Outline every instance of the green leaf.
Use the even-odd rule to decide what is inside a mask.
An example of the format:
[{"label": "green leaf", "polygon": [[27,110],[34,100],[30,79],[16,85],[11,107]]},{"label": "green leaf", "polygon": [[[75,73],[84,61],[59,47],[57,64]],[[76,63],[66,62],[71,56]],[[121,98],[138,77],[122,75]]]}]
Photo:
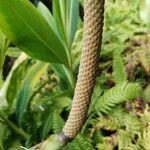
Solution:
[{"label": "green leaf", "polygon": [[11,1],[5,0],[0,0],[0,28],[12,42],[16,45],[22,50],[31,56],[31,57],[44,61],[56,63],[62,63],[66,65],[70,64],[69,60],[69,56],[67,50],[64,45],[53,30],[35,7],[27,0],[15,0]]},{"label": "green leaf", "polygon": [[45,121],[43,121],[43,123],[42,128],[43,126],[41,133],[43,139],[46,138],[49,132],[52,127],[52,119],[54,112],[54,110],[50,108],[46,114],[47,114],[49,115],[45,115]]},{"label": "green leaf", "polygon": [[70,50],[71,48],[72,43],[74,39],[77,28],[79,13],[79,1],[77,0],[55,0],[53,3],[53,11],[54,17],[56,21],[56,23],[58,30],[60,33],[61,37],[65,43],[68,49]]},{"label": "green leaf", "polygon": [[34,105],[40,108],[46,105],[55,105],[56,108],[59,104],[59,107],[63,108],[66,107],[71,103],[69,98],[65,98],[71,95],[69,94],[72,92],[69,88],[69,90],[61,91],[63,90],[59,91],[58,91],[54,93],[50,96],[48,98],[44,98],[36,99],[36,100]]},{"label": "green leaf", "polygon": [[50,114],[46,116],[46,118],[45,122],[43,122],[42,137],[43,138],[45,138],[48,134],[51,129],[52,129],[54,133],[57,133],[61,131],[64,124],[64,121],[61,117],[58,111],[56,110],[58,109],[52,108],[46,113]]},{"label": "green leaf", "polygon": [[6,55],[10,57],[15,57],[15,58],[19,57],[19,56],[21,53],[22,52],[19,48],[15,47],[11,47],[7,48],[7,50]]},{"label": "green leaf", "polygon": [[3,64],[5,56],[6,49],[5,48],[5,38],[4,34],[0,31],[0,71],[1,71]]},{"label": "green leaf", "polygon": [[150,21],[150,8],[149,10],[150,6],[150,1],[148,0],[142,0],[144,1],[140,1],[139,7],[140,5],[140,11],[139,15],[142,22],[148,25],[149,25]]},{"label": "green leaf", "polygon": [[54,133],[57,134],[61,132],[65,122],[64,121],[56,109],[53,114],[52,121],[53,124],[52,127]]},{"label": "green leaf", "polygon": [[65,147],[64,146],[62,150],[82,150],[86,149],[87,150],[94,150],[94,148],[91,143],[88,139],[88,138],[84,136],[86,135],[79,135],[81,134],[77,135],[75,139],[70,143],[68,143]]},{"label": "green leaf", "polygon": [[19,124],[21,124],[21,122],[22,118],[27,106],[30,99],[34,91],[35,86],[36,86],[39,81],[39,77],[40,79],[41,75],[43,75],[46,70],[48,66],[48,64],[40,62],[35,63],[32,67],[31,67],[23,81],[21,86],[18,92],[17,96],[16,113],[17,116],[19,121]]},{"label": "green leaf", "polygon": [[121,50],[118,49],[114,51],[113,56],[113,72],[114,82],[117,84],[127,81],[127,75],[125,69],[123,58],[121,54]]},{"label": "green leaf", "polygon": [[29,69],[30,66],[29,59],[26,60],[19,65],[14,71],[11,78],[10,83],[9,83],[6,95],[6,97],[8,104],[8,105],[10,109],[13,104],[16,97],[17,93],[22,81],[24,78],[26,74],[28,69]]},{"label": "green leaf", "polygon": [[142,94],[143,99],[148,102],[150,102],[150,85],[148,84],[144,90]]},{"label": "green leaf", "polygon": [[46,119],[44,123],[43,121],[42,137],[43,138],[45,138],[48,134],[51,129],[53,129],[51,130],[55,133],[59,133],[62,129],[64,124],[64,121],[61,116],[57,108],[56,110],[54,106],[53,109],[51,106],[47,113],[45,114],[49,114],[46,116]]},{"label": "green leaf", "polygon": [[98,112],[102,112],[106,114],[108,114],[112,112],[117,105],[122,104],[122,103],[127,101],[132,100],[141,95],[142,91],[142,90],[139,84],[135,83],[121,82],[123,83],[118,84],[104,93],[95,104],[95,110]]},{"label": "green leaf", "polygon": [[70,40],[69,42],[71,45],[74,39],[77,28],[78,21],[79,11],[79,1],[77,0],[71,0],[70,3],[70,7],[69,5],[70,11],[68,14],[70,14],[69,17],[69,22],[68,20],[69,28],[69,34],[68,32],[69,35],[68,36]]},{"label": "green leaf", "polygon": [[16,139],[15,141],[14,139],[11,145],[12,146],[7,149],[9,150],[22,150],[23,149],[19,140]]},{"label": "green leaf", "polygon": [[0,123],[0,150],[4,150],[3,140],[6,136],[7,131],[7,127],[2,123]]},{"label": "green leaf", "polygon": [[4,106],[8,106],[8,104],[6,98],[7,91],[12,77],[13,73],[19,65],[27,59],[27,55],[23,53],[22,53],[15,62],[9,74],[2,87],[0,90],[0,108],[2,108]]},{"label": "green leaf", "polygon": [[[65,35],[65,31],[62,18],[60,7],[62,5],[59,4],[59,0],[55,0],[54,2],[53,0],[53,13],[56,23],[57,27],[61,37],[65,43],[66,44],[67,44],[67,40]],[[65,1],[62,3],[63,6]]]},{"label": "green leaf", "polygon": [[[75,86],[75,79],[73,73],[74,72],[72,72],[67,68],[63,65],[61,64],[52,64],[49,66],[51,66],[55,73],[59,76],[63,83],[63,87],[66,88],[71,88],[73,90]],[[68,87],[65,87],[66,86]]]},{"label": "green leaf", "polygon": [[[75,81],[73,73],[63,65],[61,64],[51,64],[52,69],[54,70],[56,74],[60,77],[64,84],[67,85],[73,89],[74,89],[75,83]],[[55,19],[52,15],[51,13],[44,4],[40,2],[38,5],[38,9],[41,14],[42,14],[45,19],[53,29],[56,33],[57,34],[58,34],[58,30]],[[75,31],[76,33],[76,27],[75,27],[77,25],[76,23],[75,25],[74,27],[74,24],[73,25],[73,26],[75,30],[74,29],[74,33],[72,36],[73,39],[74,37]],[[72,13],[74,12],[73,10]]]},{"label": "green leaf", "polygon": [[37,8],[38,10],[45,19],[50,26],[55,32],[55,34],[56,32],[59,37],[60,37],[58,31],[58,29],[57,29],[55,20],[53,16],[46,6],[41,2],[39,2]]}]

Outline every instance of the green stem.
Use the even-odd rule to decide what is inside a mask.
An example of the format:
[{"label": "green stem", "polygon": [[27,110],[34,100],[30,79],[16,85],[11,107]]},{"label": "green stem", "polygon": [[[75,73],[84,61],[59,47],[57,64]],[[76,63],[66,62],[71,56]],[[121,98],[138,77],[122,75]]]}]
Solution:
[{"label": "green stem", "polygon": [[62,142],[57,135],[54,135],[52,136],[45,141],[41,147],[40,150],[60,150],[63,146],[64,148],[65,143]]},{"label": "green stem", "polygon": [[4,116],[1,112],[0,114],[0,118],[2,118],[5,124],[10,128],[16,133],[22,137],[26,139],[30,138],[29,137],[29,135],[22,129],[18,127],[9,120],[6,118]]}]

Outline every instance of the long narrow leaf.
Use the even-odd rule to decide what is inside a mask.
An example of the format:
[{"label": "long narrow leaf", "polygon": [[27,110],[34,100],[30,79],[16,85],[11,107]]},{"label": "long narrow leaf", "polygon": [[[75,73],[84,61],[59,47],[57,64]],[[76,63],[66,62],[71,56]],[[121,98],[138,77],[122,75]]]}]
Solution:
[{"label": "long narrow leaf", "polygon": [[[65,31],[63,22],[61,12],[61,7],[60,9],[61,6],[59,2],[59,0],[54,0],[53,3],[53,13],[56,23],[58,30],[62,39],[67,46],[67,41]],[[64,2],[61,4],[64,5]]]},{"label": "long narrow leaf", "polygon": [[27,106],[30,99],[34,91],[34,89],[36,85],[39,81],[39,79],[41,76],[45,71],[48,65],[49,64],[41,63],[43,62],[38,62],[32,66],[24,79],[21,86],[19,92],[18,90],[17,100],[16,111],[17,117],[19,121],[19,124],[21,124],[21,122],[22,118]]},{"label": "long narrow leaf", "polygon": [[71,43],[72,43],[74,39],[77,28],[78,21],[79,11],[79,0],[71,0],[69,16],[69,34],[68,32],[69,35],[68,36],[70,41],[68,42]]},{"label": "long narrow leaf", "polygon": [[77,28],[79,13],[79,1],[77,0],[55,0],[53,3],[53,11],[54,17],[56,21],[56,24],[59,31],[64,42],[69,50],[70,50]]},{"label": "long narrow leaf", "polygon": [[6,49],[5,48],[5,38],[4,34],[0,31],[0,72],[1,70],[3,65],[5,54]]},{"label": "long narrow leaf", "polygon": [[[68,86],[70,89],[70,86],[72,90],[73,88],[74,90],[75,80],[73,76],[73,73],[71,71],[70,72],[68,68],[61,64],[51,64],[51,66],[55,72],[61,79],[63,81],[63,85]],[[38,9],[41,14],[42,14],[45,19],[53,29],[58,35],[58,28],[56,27],[56,23],[55,19],[52,15],[51,13],[44,4],[40,2],[38,5]]]},{"label": "long narrow leaf", "polygon": [[53,16],[46,6],[41,2],[39,2],[37,8],[41,14],[45,19],[50,26],[58,35],[59,37],[58,29],[57,29],[55,20]]},{"label": "long narrow leaf", "polygon": [[67,50],[56,34],[48,24],[47,22],[33,5],[27,0],[0,0],[0,28],[6,35],[10,40],[24,51],[34,58],[39,59],[43,61],[62,63],[66,65],[69,65],[68,53]]},{"label": "long narrow leaf", "polygon": [[8,106],[8,102],[6,98],[7,94],[7,92],[11,79],[14,72],[18,67],[18,66],[24,62],[27,58],[27,55],[24,53],[22,53],[15,62],[9,74],[2,87],[0,90],[0,108],[4,107],[5,106],[9,107]]},{"label": "long narrow leaf", "polygon": [[27,59],[24,61],[19,65],[18,66],[13,72],[12,76],[11,76],[7,91],[6,96],[7,102],[10,109],[11,109],[11,105],[12,107],[15,102],[14,101],[16,97],[17,92],[21,84],[21,83],[25,76],[28,70],[31,65],[29,62],[29,59]]},{"label": "long narrow leaf", "polygon": [[59,76],[63,83],[63,85],[65,88],[63,89],[68,88],[70,89],[70,87],[72,91],[73,90],[75,86],[75,78],[72,72],[67,68],[63,65],[61,64],[53,64],[49,65],[51,66],[55,73]]}]

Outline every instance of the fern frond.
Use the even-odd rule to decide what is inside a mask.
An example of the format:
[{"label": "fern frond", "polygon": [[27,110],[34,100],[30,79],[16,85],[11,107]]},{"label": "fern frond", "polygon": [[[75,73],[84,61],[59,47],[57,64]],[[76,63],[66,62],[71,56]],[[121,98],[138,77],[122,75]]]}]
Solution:
[{"label": "fern frond", "polygon": [[98,150],[113,150],[113,146],[109,144],[105,143],[98,143],[100,144],[96,144],[98,145],[96,146]]},{"label": "fern frond", "polygon": [[135,142],[138,142],[133,140],[133,139],[127,131],[120,129],[122,130],[118,130],[118,134],[117,138],[118,144],[118,149],[121,150],[141,150],[141,148],[139,144]]},{"label": "fern frond", "polygon": [[132,143],[132,140],[130,136],[129,137],[129,133],[123,130],[118,130],[117,140],[118,142],[118,146],[119,150],[125,150],[125,148],[129,147],[130,143]]},{"label": "fern frond", "polygon": [[102,112],[107,114],[111,112],[113,108],[119,104],[120,104],[129,100],[133,100],[134,99],[138,96],[139,96],[141,92],[141,88],[138,84],[134,83],[129,83],[125,82],[120,84],[119,84],[109,90],[105,92],[103,96],[101,96],[97,102],[96,104],[95,102],[95,108],[97,112]]},{"label": "fern frond", "polygon": [[119,83],[123,83],[121,82],[127,81],[127,76],[124,65],[122,56],[121,55],[121,51],[117,50],[116,50],[113,55],[113,72],[114,82],[118,84]]},{"label": "fern frond", "polygon": [[119,120],[115,117],[109,116],[100,116],[102,117],[98,118],[96,125],[93,127],[96,128],[98,130],[103,129],[101,128],[108,130],[115,130],[119,128],[120,126]]},{"label": "fern frond", "polygon": [[116,147],[114,146],[117,146],[117,138],[116,134],[114,134],[112,135],[107,137],[103,137],[101,141],[103,142],[99,143],[98,143],[96,147],[99,149],[97,150],[112,150]]},{"label": "fern frond", "polygon": [[52,129],[54,133],[58,133],[61,132],[61,131],[63,127],[65,122],[64,121],[60,115],[57,111],[56,109],[53,114],[52,121]]},{"label": "fern frond", "polygon": [[63,148],[63,150],[86,150],[84,149],[89,150],[93,150],[94,149],[92,145],[88,140],[87,138],[81,135],[79,135],[72,141],[74,142],[72,142]]},{"label": "fern frond", "polygon": [[148,127],[144,128],[140,138],[139,141],[139,145],[145,150],[149,150],[150,148],[150,124]]},{"label": "fern frond", "polygon": [[150,113],[148,103],[145,108],[144,114],[140,114],[140,119],[142,123],[146,126],[150,125]]},{"label": "fern frond", "polygon": [[123,121],[124,119],[124,123],[126,130],[130,135],[130,136],[134,137],[136,133],[137,134],[140,133],[142,129],[142,124],[137,116],[133,114],[127,114],[125,115]]},{"label": "fern frond", "polygon": [[150,102],[150,85],[148,84],[145,88],[143,92],[142,97],[145,101]]},{"label": "fern frond", "polygon": [[142,66],[147,74],[150,75],[150,50],[149,49],[147,50],[146,48],[145,50],[141,52],[141,54],[139,58]]},{"label": "fern frond", "polygon": [[104,115],[100,113],[98,115],[100,116],[95,119],[91,120],[91,122],[90,126],[92,126],[91,130],[90,131],[90,137],[94,137],[94,142],[96,137],[96,140],[99,144],[99,139],[101,139],[103,135],[103,133],[101,136],[100,131],[100,130],[104,129],[104,130],[112,132],[110,131],[116,131],[120,128],[124,127],[124,121],[123,119],[126,114],[126,112],[122,109],[124,108],[119,107],[115,107],[115,111],[111,112],[112,113],[108,115]]}]

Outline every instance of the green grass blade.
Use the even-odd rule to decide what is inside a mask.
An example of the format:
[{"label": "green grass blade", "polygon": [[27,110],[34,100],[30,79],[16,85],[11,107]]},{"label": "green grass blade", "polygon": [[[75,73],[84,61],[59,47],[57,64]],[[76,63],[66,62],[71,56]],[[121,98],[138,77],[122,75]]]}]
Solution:
[{"label": "green grass blade", "polygon": [[74,39],[77,28],[79,15],[79,0],[71,0],[71,2],[69,3],[71,3],[69,7],[70,7],[69,18],[68,25],[69,23],[69,33],[68,31],[69,36],[68,34],[69,39],[70,47]]}]

